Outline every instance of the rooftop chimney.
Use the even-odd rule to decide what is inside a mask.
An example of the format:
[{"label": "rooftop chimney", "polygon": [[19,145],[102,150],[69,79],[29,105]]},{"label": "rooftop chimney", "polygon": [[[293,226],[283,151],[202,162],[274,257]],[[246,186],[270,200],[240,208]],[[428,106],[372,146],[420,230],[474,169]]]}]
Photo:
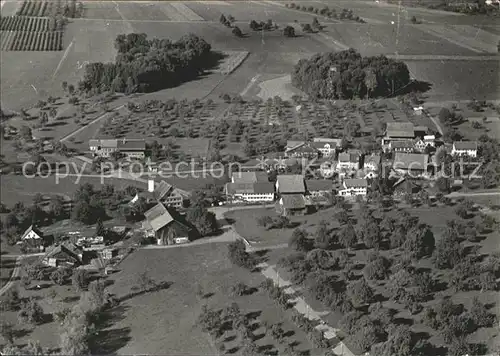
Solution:
[{"label": "rooftop chimney", "polygon": [[155,188],[155,183],[153,179],[149,179],[148,182],[148,192],[153,192]]}]

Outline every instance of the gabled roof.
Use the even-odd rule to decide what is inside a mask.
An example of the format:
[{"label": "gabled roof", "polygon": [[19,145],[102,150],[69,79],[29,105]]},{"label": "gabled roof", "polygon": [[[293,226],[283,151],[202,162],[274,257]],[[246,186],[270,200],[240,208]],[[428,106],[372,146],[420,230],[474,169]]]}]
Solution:
[{"label": "gabled roof", "polygon": [[400,137],[413,138],[415,133],[414,130],[414,125],[411,123],[407,123],[389,122],[391,123],[387,123],[386,132],[386,136],[391,137]]},{"label": "gabled roof", "polygon": [[42,259],[46,259],[55,258],[55,256],[61,253],[65,254],[66,255],[72,259],[73,261],[77,263],[81,263],[81,261],[78,255],[65,246],[61,244],[61,245],[56,246],[45,254],[42,258]]},{"label": "gabled roof", "polygon": [[118,149],[121,151],[144,151],[146,148],[146,144],[144,139],[130,139],[124,138],[118,140]]},{"label": "gabled roof", "polygon": [[332,191],[333,189],[333,182],[332,180],[324,179],[316,179],[314,180],[306,180],[305,182],[307,189],[309,192],[318,191]]},{"label": "gabled roof", "polygon": [[304,144],[306,142],[302,140],[287,140],[286,149],[286,150],[300,146]]},{"label": "gabled roof", "polygon": [[409,153],[396,152],[393,164],[393,168],[398,169],[424,170],[426,171],[429,160],[429,155],[425,154]]},{"label": "gabled roof", "polygon": [[232,175],[232,182],[235,183],[249,183],[264,182],[268,182],[268,176],[266,172],[260,171],[252,171],[250,172],[233,172]]},{"label": "gabled roof", "polygon": [[455,150],[477,150],[478,145],[476,141],[455,141],[453,144]]},{"label": "gabled roof", "polygon": [[289,209],[303,209],[306,207],[306,203],[305,198],[302,194],[292,194],[288,195],[285,195],[281,197],[281,201],[280,201],[283,207]]},{"label": "gabled roof", "polygon": [[340,138],[327,138],[315,137],[314,139],[313,137],[313,142],[322,143],[330,143],[335,142],[339,146],[341,145],[342,139]]},{"label": "gabled roof", "polygon": [[365,179],[345,179],[344,182],[344,187],[346,188],[365,187],[365,188],[368,187],[368,181]]},{"label": "gabled roof", "polygon": [[89,140],[89,146],[91,147],[100,146],[103,148],[116,148],[118,147],[118,143],[116,139],[93,139]]},{"label": "gabled roof", "polygon": [[154,190],[152,195],[156,200],[160,200],[163,199],[172,188],[172,185],[163,180],[157,184]]},{"label": "gabled roof", "polygon": [[317,150],[313,145],[313,143],[307,142],[303,142],[297,146],[289,147],[287,145],[286,152],[289,152],[299,150],[303,152],[317,152]]},{"label": "gabled roof", "polygon": [[253,184],[254,193],[257,194],[269,194],[274,193],[275,187],[273,183],[271,182],[257,182]]},{"label": "gabled roof", "polygon": [[28,234],[29,233],[32,231],[36,233],[40,238],[43,238],[43,233],[38,229],[32,225],[29,227],[28,227],[22,235],[21,238],[21,240],[24,240]]},{"label": "gabled roof", "polygon": [[174,221],[173,217],[162,203],[159,203],[144,213],[147,221],[151,226],[155,232]]},{"label": "gabled roof", "polygon": [[279,175],[277,178],[278,188],[280,193],[305,193],[304,179],[302,175]]},{"label": "gabled roof", "polygon": [[414,144],[415,143],[411,140],[401,140],[399,141],[392,141],[390,144],[392,149],[399,148],[413,148]]},{"label": "gabled roof", "polygon": [[345,163],[347,162],[354,163],[358,163],[359,161],[359,155],[355,153],[351,153],[345,152],[344,153],[340,153],[338,156],[338,161],[341,162]]}]

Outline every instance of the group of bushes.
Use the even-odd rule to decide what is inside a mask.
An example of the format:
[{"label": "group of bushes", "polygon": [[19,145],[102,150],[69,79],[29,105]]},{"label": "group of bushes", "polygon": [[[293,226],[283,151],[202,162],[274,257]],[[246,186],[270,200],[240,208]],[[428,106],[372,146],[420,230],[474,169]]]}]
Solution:
[{"label": "group of bushes", "polygon": [[265,31],[269,31],[273,29],[277,29],[278,25],[272,23],[274,22],[270,19],[265,22],[262,21],[258,22],[254,20],[251,20],[249,24],[250,29],[254,31],[260,31],[264,30]]},{"label": "group of bushes", "polygon": [[294,3],[287,4],[284,5],[290,8],[321,15],[331,19],[343,19],[352,20],[361,23],[366,23],[363,19],[358,16],[355,16],[351,9],[342,9],[339,14],[335,9],[331,9],[326,6],[321,9],[315,7],[310,5],[308,6],[302,5],[304,6],[297,5]]},{"label": "group of bushes", "polygon": [[100,62],[92,63],[86,66],[83,80],[77,84],[80,91],[86,92],[98,90],[102,91],[112,90],[116,92],[124,92],[129,94],[135,92],[149,92],[177,85],[185,81],[196,77],[206,69],[215,66],[220,57],[211,51],[211,46],[203,39],[193,34],[184,36],[175,42],[167,39],[148,39],[146,34],[131,33],[126,35],[119,35],[115,41],[115,47],[118,52],[114,63],[104,63]]},{"label": "group of bushes", "polygon": [[363,57],[352,48],[346,51],[317,54],[309,59],[302,59],[296,65],[292,73],[292,81],[293,85],[315,98],[326,99],[350,99],[355,98],[387,96],[393,95],[410,83],[409,71],[405,63],[382,56],[370,57]]}]

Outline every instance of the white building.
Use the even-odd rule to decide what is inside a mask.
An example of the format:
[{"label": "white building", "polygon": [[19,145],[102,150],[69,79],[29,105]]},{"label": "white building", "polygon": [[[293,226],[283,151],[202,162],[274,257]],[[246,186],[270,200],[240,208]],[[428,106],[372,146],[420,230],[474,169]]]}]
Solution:
[{"label": "white building", "polygon": [[42,241],[43,237],[43,235],[40,230],[39,230],[32,225],[23,233],[22,237],[21,235],[21,240],[35,240]]},{"label": "white building", "polygon": [[361,195],[361,196],[365,196],[367,195],[368,183],[366,179],[346,179],[343,181],[343,185],[344,189],[340,190],[339,191],[338,195],[347,197]]},{"label": "white building", "polygon": [[271,182],[257,182],[255,183],[227,183],[225,186],[225,194],[233,200],[247,202],[251,203],[268,202],[274,202],[274,184]]},{"label": "white building", "polygon": [[451,153],[453,155],[462,156],[477,157],[477,148],[478,146],[476,141],[457,141],[453,143],[453,147]]},{"label": "white building", "polygon": [[369,155],[371,156],[366,156],[364,162],[364,168],[366,172],[371,172],[378,171],[379,166],[381,161],[381,159],[380,155],[374,154]]},{"label": "white building", "polygon": [[312,146],[318,150],[324,158],[325,157],[330,157],[335,155],[337,149],[340,149],[342,140],[341,139],[325,138],[313,138]]}]

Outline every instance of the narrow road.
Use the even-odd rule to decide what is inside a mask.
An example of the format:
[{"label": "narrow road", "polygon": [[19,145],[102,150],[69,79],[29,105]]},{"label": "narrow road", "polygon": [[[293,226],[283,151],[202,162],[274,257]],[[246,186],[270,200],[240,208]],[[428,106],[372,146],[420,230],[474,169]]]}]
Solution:
[{"label": "narrow road", "polygon": [[423,113],[433,122],[441,136],[445,135],[444,134],[444,132],[439,122],[439,119],[434,116],[429,114],[427,110],[423,110]]},{"label": "narrow road", "polygon": [[[310,320],[313,321],[319,321],[320,324],[314,328],[322,332],[325,338],[329,340],[338,339],[337,334],[339,330],[332,327],[325,323],[322,318],[322,313],[316,311],[310,307],[302,297],[291,297],[288,301],[294,304],[293,308]],[[284,292],[290,295],[297,295],[297,290],[291,287],[292,283],[280,277],[278,272],[271,266],[266,263],[263,263],[258,266],[261,267],[261,273],[267,278],[271,279],[279,287],[285,287]],[[342,341],[339,341],[332,350],[336,355],[343,356],[356,356]]]},{"label": "narrow road", "polygon": [[[19,276],[20,270],[21,261],[23,258],[23,256],[18,256],[15,262],[15,266],[13,270],[9,280],[0,290],[0,296],[1,296],[5,293],[13,286],[15,279]],[[1,257],[7,257],[10,255],[5,255]]]},{"label": "narrow road", "polygon": [[104,118],[105,116],[109,115],[113,112],[122,108],[126,106],[125,105],[121,105],[117,107],[116,107],[105,113],[99,116],[95,119],[93,120],[89,123],[83,126],[67,135],[60,139],[61,142],[67,141],[70,138],[87,128],[88,126],[93,124]]}]

